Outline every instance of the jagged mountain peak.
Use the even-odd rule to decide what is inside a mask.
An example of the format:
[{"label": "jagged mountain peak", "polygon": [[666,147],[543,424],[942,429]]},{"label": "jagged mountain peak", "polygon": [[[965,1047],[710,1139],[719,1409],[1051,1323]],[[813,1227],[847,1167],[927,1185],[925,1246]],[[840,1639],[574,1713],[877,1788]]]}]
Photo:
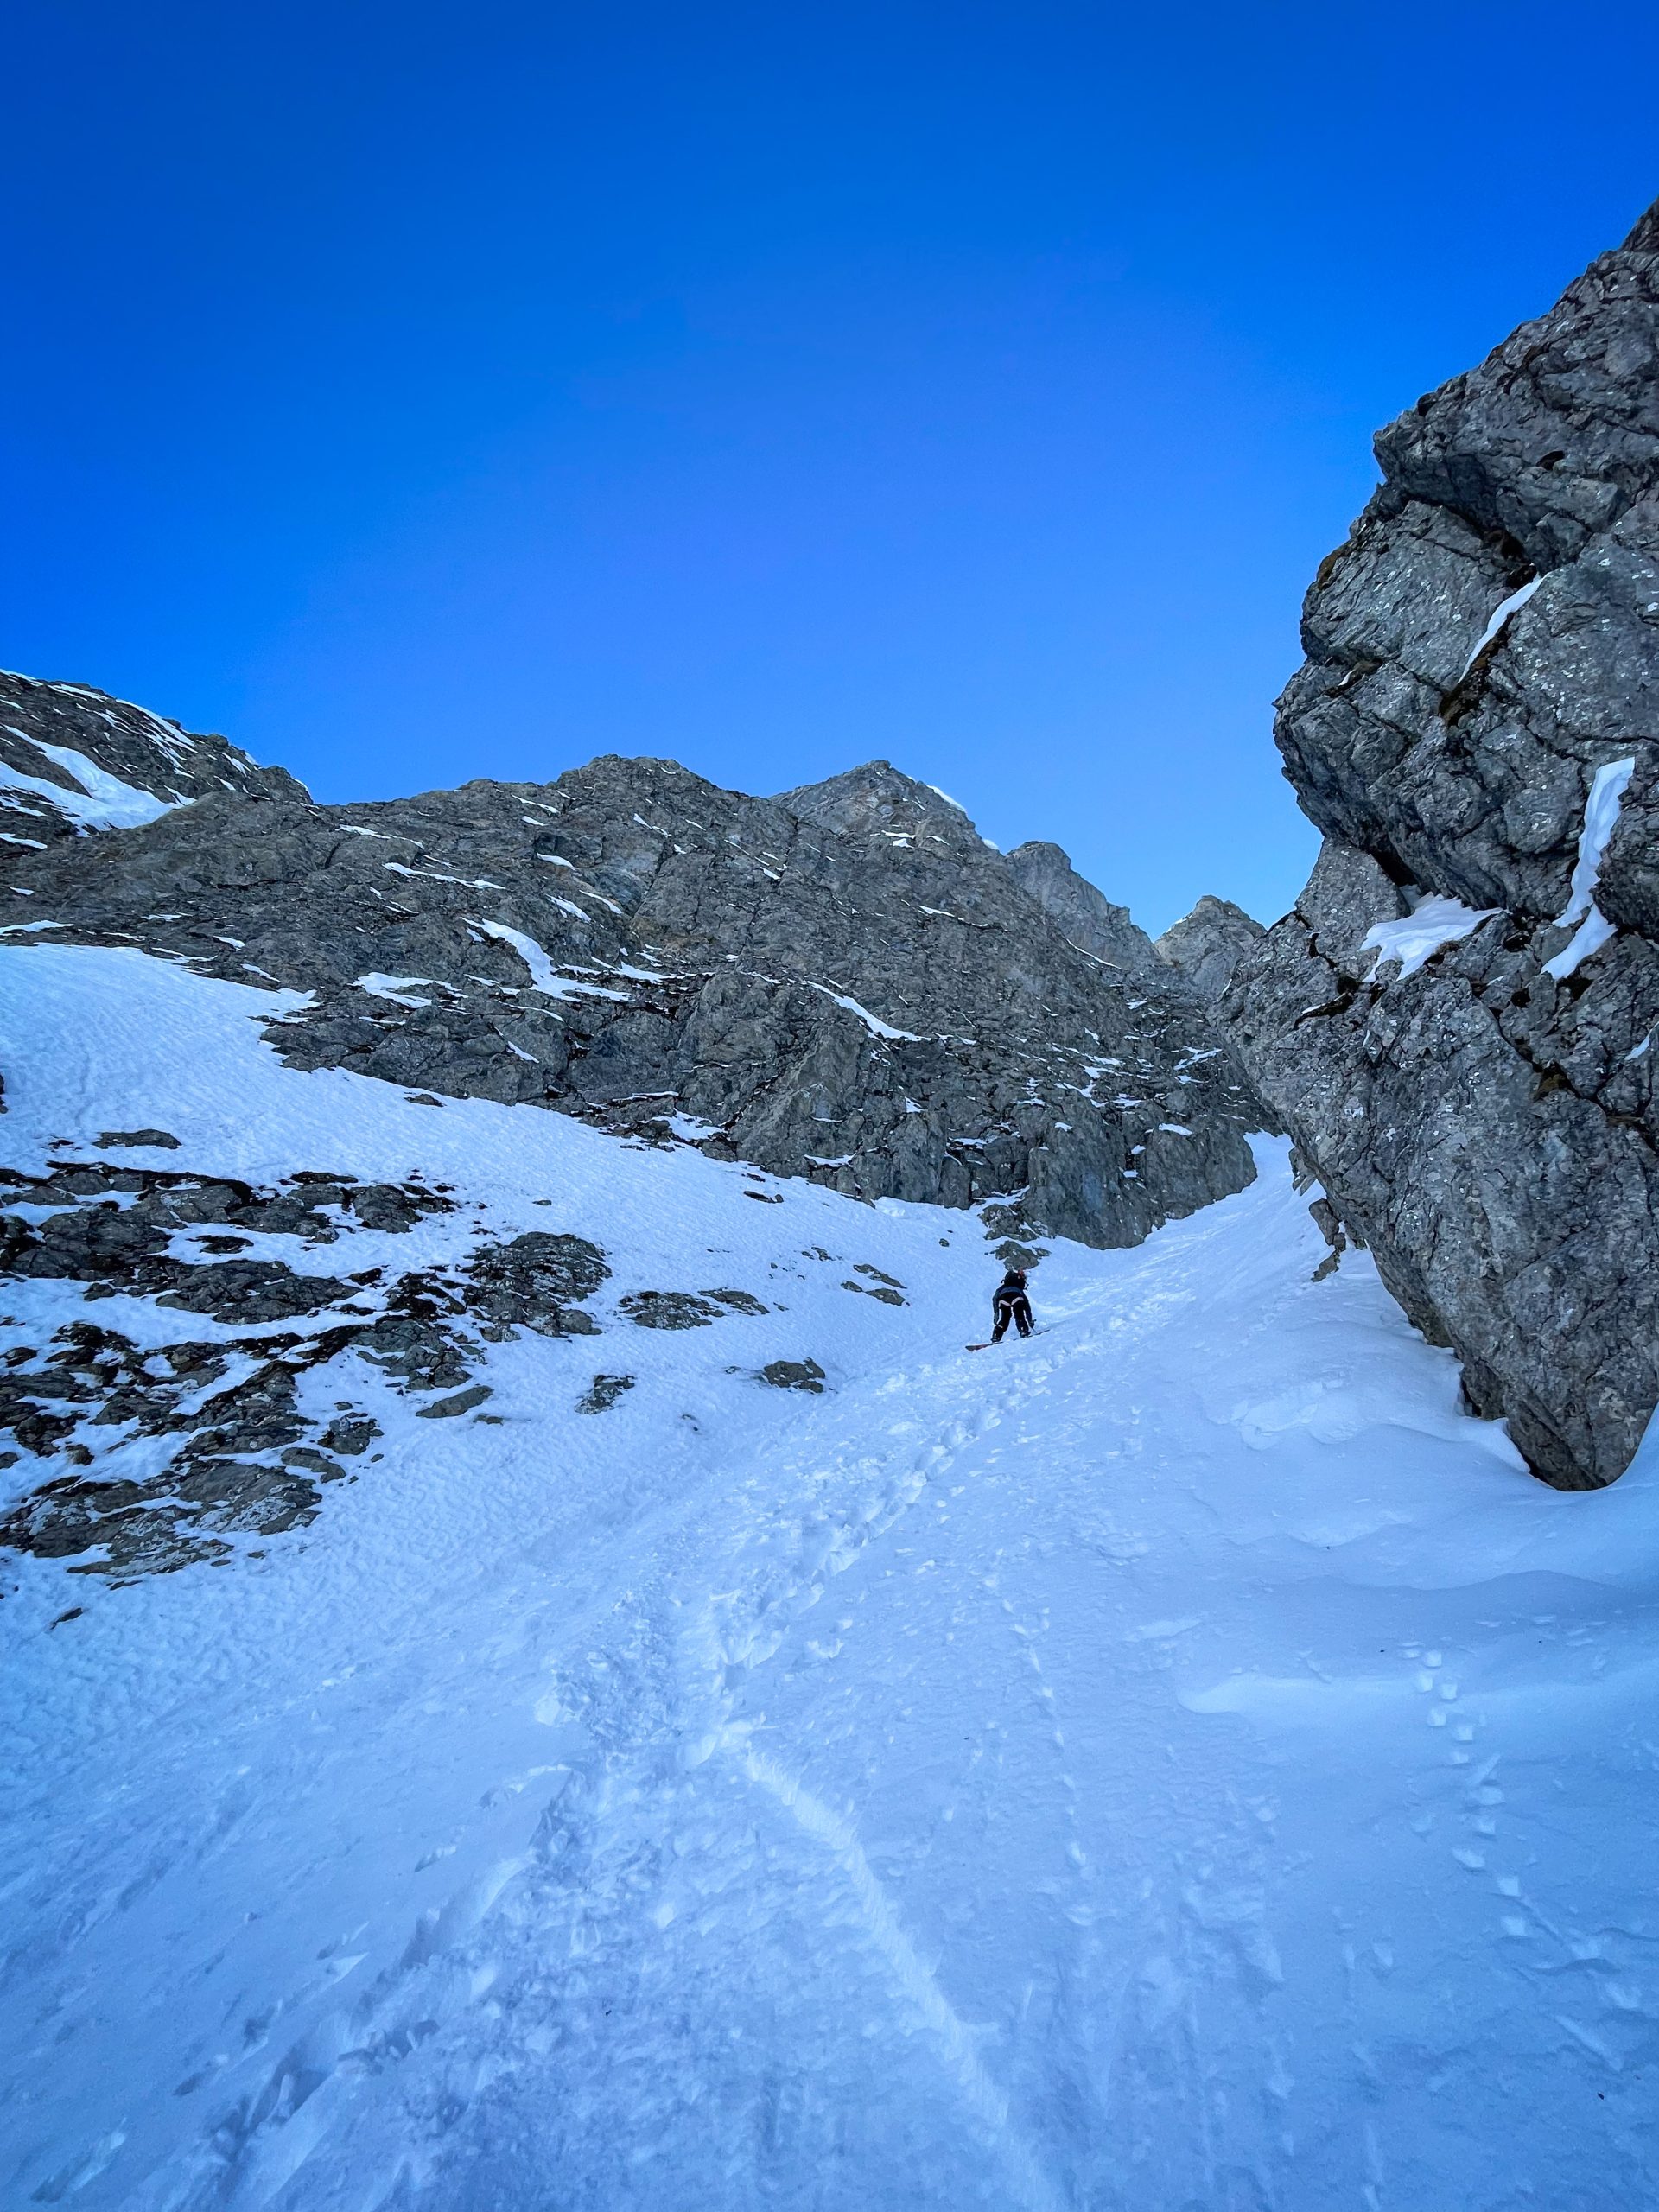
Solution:
[{"label": "jagged mountain peak", "polygon": [[45,681],[14,672],[0,672],[0,849],[8,860],[103,830],[137,829],[170,810],[227,793],[244,799],[264,796],[305,800],[305,788],[281,768],[264,768],[218,734],[196,733],[92,686]]},{"label": "jagged mountain peak", "polygon": [[[1185,990],[1142,982],[1132,993],[1046,912],[951,801],[882,760],[770,799],[720,789],[671,760],[606,755],[542,785],[487,783],[348,806],[313,805],[281,772],[253,772],[272,802],[251,808],[232,790],[200,806],[168,800],[126,835],[0,846],[29,922],[60,943],[118,944],[190,963],[200,972],[308,995],[272,1025],[271,1039],[293,1065],[343,1067],[437,1097],[477,1096],[554,1108],[605,1128],[821,1181],[851,1195],[983,1206],[993,1234],[1123,1244],[1251,1179],[1245,1132],[1263,1118],[1231,1055]],[[71,721],[102,711],[62,693],[54,702]]]},{"label": "jagged mountain peak", "polygon": [[1230,900],[1205,893],[1189,912],[1160,935],[1153,946],[1158,958],[1184,975],[1204,1000],[1214,1001],[1225,991],[1241,959],[1266,935],[1263,925]]},{"label": "jagged mountain peak", "polygon": [[1007,863],[1023,888],[1052,918],[1070,941],[1091,957],[1131,974],[1144,974],[1156,964],[1151,939],[1134,922],[1128,908],[1110,902],[1094,885],[1075,870],[1066,852],[1054,842],[1031,839],[1007,853]]},{"label": "jagged mountain peak", "polygon": [[844,836],[929,836],[946,844],[986,845],[963,807],[938,788],[906,774],[885,760],[874,760],[816,784],[796,787],[778,795],[777,803],[798,817]]},{"label": "jagged mountain peak", "polygon": [[1659,200],[1656,200],[1637,220],[1620,248],[1621,252],[1659,253]]}]

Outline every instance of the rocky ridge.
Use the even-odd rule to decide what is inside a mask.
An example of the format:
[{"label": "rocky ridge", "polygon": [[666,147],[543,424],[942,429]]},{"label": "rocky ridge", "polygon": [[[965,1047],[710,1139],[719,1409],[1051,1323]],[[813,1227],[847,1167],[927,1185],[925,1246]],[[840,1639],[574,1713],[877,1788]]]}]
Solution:
[{"label": "rocky ridge", "polygon": [[30,854],[71,847],[92,832],[135,829],[173,809],[223,795],[304,799],[304,789],[285,770],[261,767],[221,736],[192,734],[147,710],[82,686],[40,682],[20,675],[0,673],[0,856],[14,864]]},{"label": "rocky ridge", "polygon": [[[225,977],[300,990],[309,1001],[276,1018],[270,1037],[296,1065],[348,1067],[421,1094],[544,1104],[649,1141],[685,1143],[868,1198],[888,1197],[983,1208],[992,1234],[1020,1242],[1053,1234],[1120,1246],[1249,1180],[1246,1132],[1262,1118],[1232,1054],[1190,993],[1141,950],[1147,941],[1051,848],[1027,848],[1019,867],[988,846],[955,804],[880,761],[770,800],[717,789],[669,761],[606,757],[541,785],[488,783],[354,806],[319,806],[282,772],[251,769],[110,836],[81,823],[31,847],[3,846],[5,880],[29,902],[22,933],[51,930],[54,941],[132,944]],[[73,686],[21,687],[95,772],[171,792],[173,752],[223,743],[181,738],[114,752],[114,705]],[[1108,940],[1137,963],[1131,974],[1091,947]]]},{"label": "rocky ridge", "polygon": [[1558,304],[1378,435],[1382,486],[1310,588],[1302,619],[1306,660],[1279,702],[1276,734],[1289,779],[1326,843],[1296,907],[1239,963],[1220,1010],[1254,1079],[1288,1126],[1343,1224],[1372,1247],[1385,1281],[1416,1324],[1462,1356],[1467,1394],[1480,1412],[1503,1415],[1535,1471],[1564,1488],[1605,1484],[1626,1466],[1659,1396],[1659,1122],[1649,1046],[1659,1018],[1659,227],[1658,207],[1568,288]]},{"label": "rocky ridge", "polygon": [[[268,998],[265,1038],[294,1070],[345,1069],[385,1083],[394,1111],[470,1098],[554,1109],[640,1147],[747,1162],[741,1194],[790,1217],[776,1176],[801,1177],[847,1195],[971,1205],[996,1253],[1040,1259],[1043,1234],[1122,1245],[1251,1179],[1245,1131],[1262,1120],[1230,1047],[1125,915],[1077,878],[1056,847],[1025,849],[1039,898],[951,802],[880,762],[769,801],[718,790],[669,762],[601,759],[543,786],[485,784],[359,807],[318,807],[290,777],[79,687],[0,681],[15,766],[0,794],[20,832],[0,844],[1,941],[27,966],[44,947],[84,944],[148,953]],[[531,1345],[570,1410],[591,1418],[663,1391],[638,1347],[671,1332],[718,1328],[727,1376],[811,1397],[834,1388],[836,1332],[796,1333],[799,1274],[869,1314],[908,1303],[905,1282],[870,1261],[814,1245],[734,1283],[709,1264],[669,1285],[560,1223],[527,1230],[412,1170],[399,1182],[365,1179],[321,1157],[264,1184],[201,1172],[167,1128],[49,1136],[44,1161],[0,1169],[0,1546],[118,1580],[219,1560],[312,1520],[328,1491],[376,1467],[408,1419],[495,1422],[497,1377]],[[587,1338],[608,1338],[586,1381],[567,1370]]]}]

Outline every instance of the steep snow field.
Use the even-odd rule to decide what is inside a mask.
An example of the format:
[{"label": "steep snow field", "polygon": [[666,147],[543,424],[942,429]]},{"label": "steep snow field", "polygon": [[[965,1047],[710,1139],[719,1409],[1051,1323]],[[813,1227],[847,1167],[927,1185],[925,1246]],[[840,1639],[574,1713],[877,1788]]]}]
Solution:
[{"label": "steep snow field", "polygon": [[[1658,2202],[1659,1902],[1655,1902],[1659,1468],[1648,1452],[1611,1491],[1562,1497],[1529,1479],[1500,1429],[1460,1415],[1454,1362],[1413,1336],[1360,1254],[1315,1286],[1320,1243],[1271,1142],[1255,1186],[1122,1254],[1058,1246],[1034,1283],[1044,1334],[973,1355],[995,1274],[970,1217],[837,1196],[601,1136],[555,1114],[468,1102],[422,1108],[382,1084],[285,1069],[257,1035],[274,999],[143,957],[36,944],[0,950],[1,1161],[35,1170],[51,1140],[156,1126],[182,1140],[165,1164],[270,1179],[297,1167],[447,1180],[475,1211],[421,1224],[399,1253],[550,1226],[594,1237],[612,1262],[597,1338],[495,1345],[491,1422],[423,1420],[365,1368],[386,1453],[293,1535],[241,1540],[235,1560],[116,1587],[35,1559],[8,1572],[1,2081],[4,2202],[175,2212],[259,2206],[287,2212],[728,2212],[983,2205],[1030,2212],[1601,2212]],[[746,1287],[773,1310],[676,1335],[633,1328],[614,1308],[629,1290]],[[6,1284],[4,1344],[73,1310],[68,1285]],[[812,1356],[828,1370],[822,1398],[767,1389],[758,1363]],[[126,1331],[213,1327],[123,1296],[97,1310]],[[596,1367],[639,1376],[611,1413],[573,1411]],[[858,1262],[904,1283],[901,1309],[841,1287]],[[301,1270],[349,1264],[283,1246]]]}]

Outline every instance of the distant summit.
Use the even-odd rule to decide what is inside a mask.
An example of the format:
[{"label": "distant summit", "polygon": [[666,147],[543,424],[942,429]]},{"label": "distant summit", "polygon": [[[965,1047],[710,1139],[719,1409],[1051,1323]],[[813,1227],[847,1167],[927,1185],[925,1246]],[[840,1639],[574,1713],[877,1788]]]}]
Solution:
[{"label": "distant summit", "polygon": [[984,843],[963,808],[936,787],[910,778],[885,760],[874,760],[819,783],[800,786],[779,795],[776,803],[802,818],[839,835],[856,836],[879,834],[898,841],[922,837],[940,844]]},{"label": "distant summit", "polygon": [[1184,974],[1204,1000],[1213,1002],[1225,991],[1241,959],[1267,935],[1263,925],[1230,901],[1205,894],[1187,915],[1176,922],[1154,942],[1157,957]]},{"label": "distant summit", "polygon": [[880,760],[767,799],[718,789],[671,760],[603,756],[545,785],[490,783],[353,806],[316,806],[291,777],[76,686],[20,683],[2,719],[55,734],[5,755],[41,760],[0,790],[17,827],[0,847],[18,930],[146,950],[227,979],[308,994],[269,1033],[291,1064],[346,1068],[429,1096],[475,1096],[553,1108],[617,1133],[810,1179],[853,1196],[979,1207],[992,1236],[1122,1245],[1249,1182],[1254,1171],[1244,1133],[1263,1119],[1233,1055],[1186,989],[1151,959],[1146,938],[1049,845],[1000,855],[953,800]]},{"label": "distant summit", "polygon": [[1111,902],[1092,884],[1075,871],[1066,853],[1057,843],[1031,840],[1007,854],[1008,864],[1020,885],[1046,912],[1071,943],[1096,958],[1134,976],[1155,972],[1156,962],[1153,942],[1133,921],[1128,908]]}]

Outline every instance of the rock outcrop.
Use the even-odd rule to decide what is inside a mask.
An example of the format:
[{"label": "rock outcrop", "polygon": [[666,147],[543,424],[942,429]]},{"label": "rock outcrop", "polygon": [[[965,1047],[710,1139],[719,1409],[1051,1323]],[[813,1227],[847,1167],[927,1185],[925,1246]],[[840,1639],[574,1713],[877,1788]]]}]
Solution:
[{"label": "rock outcrop", "polygon": [[1127,907],[1114,904],[1072,868],[1069,856],[1058,845],[1043,841],[1030,841],[1007,853],[1007,862],[1017,880],[1073,944],[1099,960],[1135,977],[1156,973],[1156,957],[1152,940],[1134,922]]},{"label": "rock outcrop", "polygon": [[224,793],[305,799],[305,790],[286,771],[262,768],[220,736],[192,734],[145,710],[86,687],[45,683],[0,671],[0,886],[10,882],[23,858],[98,831],[135,829],[171,809]]},{"label": "rock outcrop", "polygon": [[[607,1273],[598,1250],[577,1239],[520,1236],[512,1246],[482,1248],[467,1269],[357,1269],[343,1276],[297,1271],[285,1261],[240,1257],[271,1236],[303,1249],[337,1244],[355,1230],[405,1236],[426,1218],[455,1211],[448,1196],[416,1180],[394,1186],[321,1172],[296,1173],[276,1190],[184,1172],[79,1161],[34,1176],[0,1168],[0,1277],[48,1294],[42,1313],[69,1313],[43,1346],[14,1346],[0,1363],[0,1474],[27,1457],[52,1471],[0,1516],[0,1548],[64,1559],[97,1549],[102,1572],[123,1578],[228,1556],[232,1532],[272,1535],[307,1522],[318,1510],[321,1484],[340,1480],[379,1438],[378,1424],[348,1397],[325,1411],[302,1402],[307,1379],[323,1369],[348,1388],[342,1355],[353,1351],[385,1373],[397,1394],[454,1389],[470,1380],[476,1318],[499,1338],[501,1273],[524,1258],[518,1248],[560,1245],[564,1295],[589,1298]],[[128,1320],[144,1301],[246,1332],[171,1341],[157,1351],[108,1323],[106,1300]],[[153,1439],[160,1465],[111,1475],[99,1464],[115,1445]],[[516,1305],[512,1319],[550,1333],[546,1306],[533,1298]],[[147,1137],[176,1149],[167,1132],[110,1133],[112,1139]],[[317,1325],[273,1332],[264,1324],[307,1321]],[[78,1314],[62,1294],[79,1287],[84,1304]],[[559,1318],[594,1327],[579,1306]]]},{"label": "rock outcrop", "polygon": [[1230,901],[1205,894],[1194,907],[1153,943],[1155,957],[1185,976],[1205,1001],[1214,1002],[1225,992],[1240,962],[1255,949],[1266,934],[1263,925]]},{"label": "rock outcrop", "polygon": [[1535,1471],[1564,1488],[1605,1484],[1627,1465],[1659,1395],[1659,1129],[1650,1046],[1659,1012],[1659,208],[1570,286],[1557,306],[1379,434],[1382,486],[1310,589],[1302,626],[1306,660],[1280,700],[1276,734],[1289,778],[1327,843],[1297,906],[1239,966],[1221,1009],[1250,1071],[1414,1322],[1461,1354],[1468,1395],[1480,1411],[1503,1414]]},{"label": "rock outcrop", "polygon": [[[370,805],[316,806],[293,779],[73,686],[22,687],[86,791],[99,774],[119,780],[128,821],[84,822],[30,844],[2,846],[20,929],[53,931],[54,941],[131,944],[225,977],[306,994],[276,1014],[270,1036],[294,1064],[349,1068],[429,1099],[457,1095],[546,1105],[650,1142],[684,1142],[854,1194],[977,1206],[1004,1240],[1058,1234],[1118,1246],[1247,1183],[1254,1171],[1244,1135],[1261,1117],[1235,1058],[1191,993],[1150,957],[1143,936],[1047,847],[1021,863],[1040,898],[951,801],[881,761],[768,800],[718,789],[669,761],[604,757],[543,785],[485,783]],[[1108,942],[1135,958],[1133,976],[1092,946]],[[177,760],[215,766],[187,791]]]}]

